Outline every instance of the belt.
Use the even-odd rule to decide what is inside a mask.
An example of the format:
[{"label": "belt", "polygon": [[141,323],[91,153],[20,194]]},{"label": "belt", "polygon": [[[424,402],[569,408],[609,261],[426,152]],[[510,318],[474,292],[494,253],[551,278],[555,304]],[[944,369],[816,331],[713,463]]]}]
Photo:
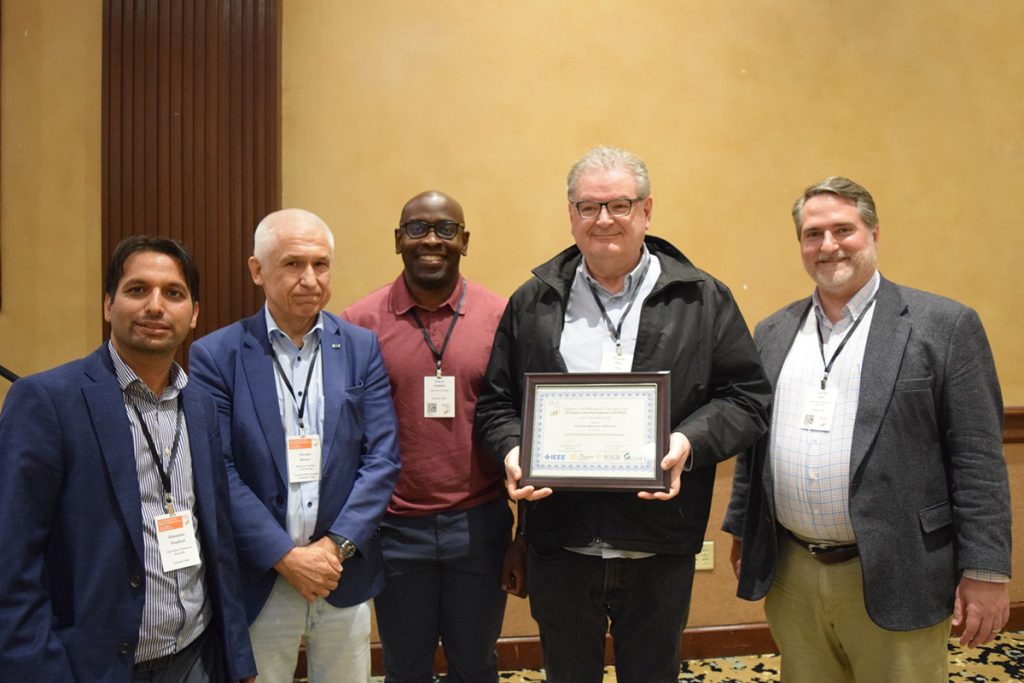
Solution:
[{"label": "belt", "polygon": [[201,647],[206,635],[206,630],[178,652],[134,663],[134,672],[147,672],[165,668],[176,658],[183,656],[192,650],[197,647]]},{"label": "belt", "polygon": [[850,560],[859,556],[859,551],[856,544],[839,545],[828,545],[809,543],[801,539],[786,528],[786,531],[790,538],[802,547],[808,550],[815,559],[824,564],[829,565],[844,562]]},{"label": "belt", "polygon": [[153,671],[159,669],[165,668],[178,653],[170,654],[139,662],[134,665],[134,671],[139,672]]}]

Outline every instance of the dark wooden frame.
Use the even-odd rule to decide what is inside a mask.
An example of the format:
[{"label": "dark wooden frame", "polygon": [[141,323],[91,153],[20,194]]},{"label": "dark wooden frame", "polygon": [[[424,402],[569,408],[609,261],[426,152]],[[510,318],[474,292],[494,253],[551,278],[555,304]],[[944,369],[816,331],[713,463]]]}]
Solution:
[{"label": "dark wooden frame", "polygon": [[663,491],[669,489],[670,473],[660,469],[661,457],[656,457],[649,477],[600,477],[532,475],[533,452],[533,439],[536,429],[538,416],[535,409],[539,389],[548,386],[589,386],[596,387],[615,386],[652,385],[656,394],[655,411],[656,454],[665,454],[669,441],[669,399],[670,377],[668,372],[648,373],[526,373],[523,406],[523,431],[520,450],[520,462],[524,473],[519,486],[551,487],[561,489],[600,491]]}]

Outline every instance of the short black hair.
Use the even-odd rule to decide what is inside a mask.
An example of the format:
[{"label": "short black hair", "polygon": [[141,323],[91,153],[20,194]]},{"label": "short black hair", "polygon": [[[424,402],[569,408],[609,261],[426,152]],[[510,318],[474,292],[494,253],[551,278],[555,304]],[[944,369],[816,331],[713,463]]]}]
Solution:
[{"label": "short black hair", "polygon": [[134,235],[123,240],[116,246],[108,266],[104,284],[105,294],[113,299],[124,272],[125,263],[130,256],[139,252],[155,252],[167,255],[177,262],[188,287],[193,302],[199,302],[199,273],[195,263],[185,246],[178,241],[170,238],[141,235]]}]

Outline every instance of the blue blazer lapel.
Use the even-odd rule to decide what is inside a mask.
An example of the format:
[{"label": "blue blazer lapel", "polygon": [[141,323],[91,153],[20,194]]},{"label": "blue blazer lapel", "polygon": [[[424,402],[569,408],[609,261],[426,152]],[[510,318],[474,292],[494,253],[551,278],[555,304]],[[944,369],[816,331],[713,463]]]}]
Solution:
[{"label": "blue blazer lapel", "polygon": [[329,456],[335,441],[334,436],[338,426],[345,394],[345,388],[352,383],[347,374],[347,365],[345,359],[350,350],[345,348],[346,343],[337,321],[325,314],[324,319],[325,327],[321,347],[321,357],[323,365],[323,386],[324,406],[322,444],[322,470],[326,474],[332,460]]},{"label": "blue blazer lapel", "polygon": [[[215,456],[209,451],[209,436],[215,427],[207,423],[207,416],[203,411],[201,402],[192,390],[186,388],[182,395],[182,405],[186,421],[193,476],[193,487],[197,509],[193,511],[199,522],[198,526],[204,546],[209,548],[211,543],[216,542],[216,538],[210,536],[217,528],[216,506],[221,503],[214,496],[211,458]],[[212,557],[212,550],[206,550],[207,557]]]},{"label": "blue blazer lapel", "polygon": [[271,358],[272,351],[262,308],[259,313],[245,321],[246,334],[243,340],[242,361],[245,377],[256,411],[257,419],[282,481],[287,485],[288,479],[285,437],[280,414],[273,362]]},{"label": "blue blazer lapel", "polygon": [[140,491],[132,435],[123,397],[106,344],[87,359],[86,374],[95,383],[83,385],[82,391],[108,473],[112,488],[126,528],[140,564],[144,564],[144,551]]},{"label": "blue blazer lapel", "polygon": [[868,337],[866,343],[862,366],[858,406],[852,442],[850,468],[851,483],[855,481],[857,472],[877,434],[890,401],[911,331],[911,324],[907,315],[907,307],[896,287],[883,278],[880,284]]}]

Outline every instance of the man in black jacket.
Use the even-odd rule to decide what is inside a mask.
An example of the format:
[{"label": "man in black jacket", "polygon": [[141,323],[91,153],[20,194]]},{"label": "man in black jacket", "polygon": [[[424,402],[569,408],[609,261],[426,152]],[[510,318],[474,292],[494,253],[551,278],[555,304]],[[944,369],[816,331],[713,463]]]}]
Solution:
[{"label": "man in black jacket", "polygon": [[[701,548],[709,512],[716,464],[752,444],[765,430],[770,390],[745,323],[727,287],[698,269],[668,242],[647,235],[652,206],[647,168],[634,154],[614,148],[596,147],[575,163],[568,176],[568,207],[575,245],[534,270],[534,276],[513,295],[498,328],[476,415],[475,430],[491,456],[504,460],[510,497],[527,501],[528,582],[532,615],[539,624],[548,680],[554,683],[601,681],[605,635],[610,619],[619,682],[654,683],[678,680],[680,635],[688,613],[695,555]],[[523,384],[525,372],[667,371],[671,372],[669,452],[660,461],[671,482],[667,492],[599,493],[518,486]]]}]

